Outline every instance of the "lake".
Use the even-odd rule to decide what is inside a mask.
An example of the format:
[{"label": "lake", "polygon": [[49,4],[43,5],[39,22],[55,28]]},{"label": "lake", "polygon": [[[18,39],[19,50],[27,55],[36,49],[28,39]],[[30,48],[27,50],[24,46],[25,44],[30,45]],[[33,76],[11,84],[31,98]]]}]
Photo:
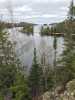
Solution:
[{"label": "lake", "polygon": [[[20,59],[21,63],[29,69],[32,64],[34,51],[34,48],[36,48],[37,52],[37,59],[38,63],[42,63],[41,62],[42,57],[45,57],[45,61],[46,65],[48,64],[52,66],[53,64],[54,55],[54,51],[53,47],[54,37],[52,36],[40,36],[38,29],[38,28],[35,27],[34,35],[32,36],[33,35],[27,36],[27,35],[22,33],[18,31],[20,29],[18,28],[9,29],[10,36],[11,40],[16,42],[16,53],[17,55]],[[57,59],[60,59],[60,55],[62,54],[64,45],[64,38],[62,37],[57,37]]]}]

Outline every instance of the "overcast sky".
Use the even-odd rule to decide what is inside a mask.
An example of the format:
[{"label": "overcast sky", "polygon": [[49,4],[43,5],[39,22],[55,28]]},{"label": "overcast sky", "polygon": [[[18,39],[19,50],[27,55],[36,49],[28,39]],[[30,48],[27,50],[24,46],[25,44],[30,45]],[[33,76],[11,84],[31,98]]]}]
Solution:
[{"label": "overcast sky", "polygon": [[[21,20],[22,21],[37,23],[50,23],[57,22],[61,21],[66,18],[68,10],[68,8],[70,4],[70,1],[72,0],[0,0],[0,14],[1,18],[8,20],[7,19],[7,15],[10,16],[9,12],[10,12],[13,7],[13,10],[14,20],[19,21]],[[9,7],[9,11],[8,9]],[[5,17],[2,17],[3,16]]]}]

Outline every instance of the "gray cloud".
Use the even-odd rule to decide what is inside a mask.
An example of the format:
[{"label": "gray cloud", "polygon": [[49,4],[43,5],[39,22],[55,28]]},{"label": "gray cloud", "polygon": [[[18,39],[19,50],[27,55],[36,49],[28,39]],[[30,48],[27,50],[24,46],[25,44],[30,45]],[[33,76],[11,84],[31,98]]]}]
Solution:
[{"label": "gray cloud", "polygon": [[38,23],[48,23],[57,22],[62,20],[65,19],[65,18],[67,14],[69,5],[71,0],[0,0],[0,14],[2,14],[6,17],[3,18],[8,18],[7,15],[11,15],[9,13],[9,11],[12,11],[7,9],[12,9],[13,7],[14,20],[20,21],[20,20],[29,22]]}]

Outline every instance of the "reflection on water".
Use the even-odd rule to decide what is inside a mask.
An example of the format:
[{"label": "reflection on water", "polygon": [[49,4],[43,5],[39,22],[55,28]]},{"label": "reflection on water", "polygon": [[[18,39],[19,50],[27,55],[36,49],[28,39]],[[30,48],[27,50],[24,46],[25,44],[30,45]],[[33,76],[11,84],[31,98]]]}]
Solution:
[{"label": "reflection on water", "polygon": [[[24,34],[17,31],[18,30],[13,30],[13,32],[11,28],[9,31],[11,33],[10,36],[12,40],[12,41],[16,41],[16,52],[18,56],[19,56],[22,63],[26,66],[31,66],[33,57],[33,51],[35,46],[37,50],[37,58],[39,63],[40,63],[42,56],[45,55],[46,59],[46,63],[49,64],[53,65],[52,64],[54,55],[53,45],[54,37],[50,36],[41,37],[39,34],[34,34],[34,36],[30,35],[32,36],[28,36]],[[57,37],[57,56],[58,58],[61,53],[62,53],[64,40],[63,37],[59,37],[58,39]]]}]

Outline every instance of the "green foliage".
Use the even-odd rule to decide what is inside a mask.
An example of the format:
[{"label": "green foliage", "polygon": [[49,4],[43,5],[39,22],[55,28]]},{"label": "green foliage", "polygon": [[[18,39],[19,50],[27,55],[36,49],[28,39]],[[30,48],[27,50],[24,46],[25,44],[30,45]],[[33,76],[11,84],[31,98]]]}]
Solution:
[{"label": "green foliage", "polygon": [[41,94],[41,90],[42,86],[41,88],[42,84],[42,69],[37,62],[37,61],[36,57],[37,59],[36,54],[36,49],[34,49],[34,55],[33,64],[30,71],[29,80],[30,94],[33,98],[37,96],[40,96]]},{"label": "green foliage", "polygon": [[21,71],[22,68],[21,63],[20,65],[15,54],[14,44],[8,39],[8,34],[2,29],[4,29],[1,25],[0,30],[0,91],[1,97],[0,95],[0,100],[5,100],[3,99],[11,94],[11,99],[13,95],[13,99],[16,100],[25,100],[25,98],[28,100],[30,100],[28,94],[27,80],[26,79],[22,73],[22,69]]},{"label": "green foliage", "polygon": [[42,27],[41,30],[41,32],[40,32],[42,36],[46,35],[50,35],[50,28],[47,26],[46,28]]},{"label": "green foliage", "polygon": [[58,33],[64,33],[64,24],[66,23],[62,22],[58,24],[57,23],[56,27],[54,27],[55,32]]},{"label": "green foliage", "polygon": [[[62,60],[59,62],[57,62],[57,67],[55,72],[56,74],[56,81],[57,83],[55,84],[60,85],[64,85],[65,86],[67,82],[68,82],[75,78],[75,38],[72,37],[74,37],[73,34],[75,34],[75,29],[74,28],[75,24],[75,20],[72,20],[73,16],[73,13],[71,13],[67,16],[69,16],[69,20],[68,18],[64,24],[64,22],[60,24],[56,25],[55,29],[57,29],[55,31],[61,32],[65,32],[64,39],[64,50],[62,56]],[[56,42],[54,45],[55,50],[56,48],[56,44],[55,46]],[[71,5],[72,7],[72,4]],[[61,31],[58,31],[59,30]]]},{"label": "green foliage", "polygon": [[54,24],[56,25],[50,26],[52,27],[46,26],[47,27],[42,26],[41,31],[42,32],[40,32],[42,36],[47,35],[53,35],[53,33],[64,33],[65,29],[64,31],[65,25],[64,27],[65,23],[64,21],[62,22]]},{"label": "green foliage", "polygon": [[73,20],[74,14],[74,4],[73,0],[72,0],[70,4],[68,16],[69,20]]},{"label": "green foliage", "polygon": [[15,79],[15,77],[17,69],[16,66],[17,68],[16,59],[14,58],[15,56],[13,50],[12,43],[8,40],[7,35],[9,35],[5,32],[3,32],[3,28],[1,25],[0,34],[0,92],[1,92],[5,93],[8,88],[11,86],[9,85],[12,85]]},{"label": "green foliage", "polygon": [[[43,84],[43,87],[45,92],[48,91],[52,90],[54,86],[55,82],[53,81],[55,81],[54,76],[54,71],[52,70],[48,70],[48,73],[46,73],[47,78],[46,82],[47,80],[47,85],[46,89],[44,85],[46,84]],[[45,80],[42,82],[45,83]]]},{"label": "green foliage", "polygon": [[10,89],[13,93],[13,99],[16,100],[26,100],[24,99],[29,100],[30,100],[29,91],[26,77],[23,77],[25,76],[20,73],[17,73],[16,78],[16,79],[13,86],[12,85]]},{"label": "green foliage", "polygon": [[23,27],[22,32],[27,34],[28,35],[33,34],[33,25],[25,25],[25,27]]},{"label": "green foliage", "polygon": [[[62,67],[58,68],[60,69],[58,73],[60,73],[60,76],[63,78],[60,78],[64,80],[63,81],[65,84],[69,81],[75,78],[75,63],[74,65],[75,59],[75,44],[74,46],[75,39],[73,39],[74,29],[73,24],[74,26],[74,23],[72,19],[73,19],[73,14],[69,13],[72,15],[70,16],[69,14],[69,20],[67,22],[64,30],[66,30],[64,40],[64,44],[65,48],[63,52],[62,59],[62,64],[61,62]],[[61,73],[59,72],[62,71]],[[72,7],[72,4],[71,5]]]}]

